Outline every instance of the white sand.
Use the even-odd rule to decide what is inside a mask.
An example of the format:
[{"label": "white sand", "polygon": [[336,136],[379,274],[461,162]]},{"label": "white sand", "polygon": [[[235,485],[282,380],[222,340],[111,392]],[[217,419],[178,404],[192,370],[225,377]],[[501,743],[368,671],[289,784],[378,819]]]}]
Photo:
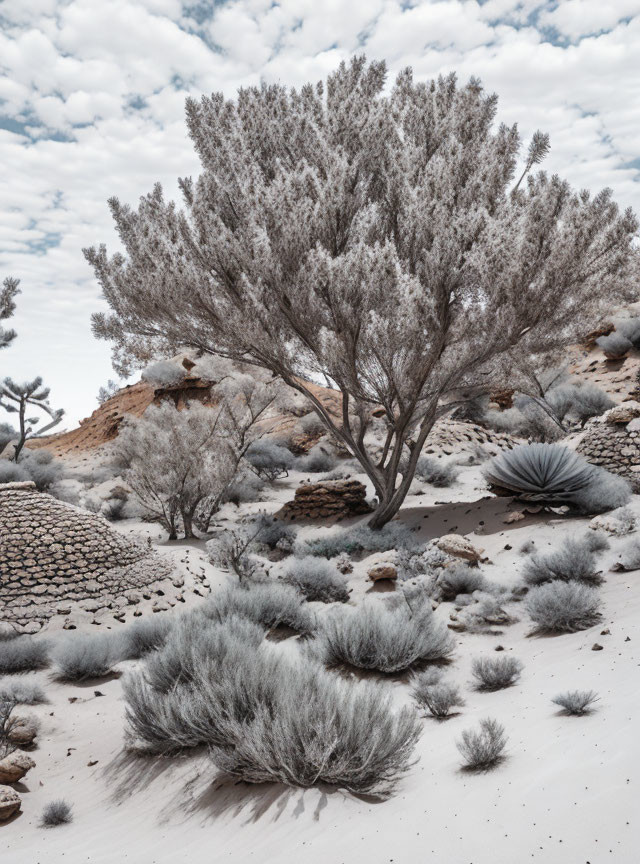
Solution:
[{"label": "white sand", "polygon": [[[18,788],[23,796],[23,813],[0,829],[0,860],[9,864],[83,864],[89,862],[148,864],[191,864],[303,862],[322,864],[522,864],[532,860],[548,864],[636,864],[640,859],[640,819],[638,812],[640,773],[640,573],[607,573],[601,593],[604,604],[603,624],[580,633],[549,638],[529,638],[530,625],[521,604],[511,604],[508,610],[521,619],[498,635],[455,634],[458,649],[446,677],[462,686],[466,703],[460,714],[443,723],[427,718],[417,752],[419,759],[390,801],[374,803],[340,791],[324,789],[299,790],[278,786],[218,785],[215,769],[204,754],[170,759],[135,759],[122,753],[124,706],[119,679],[83,686],[54,684],[41,672],[51,703],[28,710],[43,719],[38,749],[32,754],[37,765]],[[539,548],[585,529],[588,521],[555,519],[548,523],[519,524],[471,537],[493,561],[482,568],[488,578],[508,584],[518,580],[519,546],[532,536]],[[490,774],[463,774],[455,742],[461,732],[488,715],[501,721],[509,734],[508,759]],[[520,683],[496,693],[477,693],[470,683],[470,659],[500,645],[525,663]],[[435,490],[407,501],[407,515],[438,500],[477,501],[484,493],[477,469],[469,469],[454,490]],[[580,718],[561,716],[550,698],[567,689],[596,689],[602,698],[593,714]],[[74,807],[74,823],[47,831],[37,826],[44,804],[62,796]],[[280,485],[273,501],[245,509],[274,509],[289,497],[298,477]],[[365,592],[365,564],[359,564],[350,578],[357,598]],[[607,571],[625,538],[614,540],[600,562]],[[407,684],[393,684],[399,702],[409,700]],[[202,556],[197,548],[189,553],[190,570]],[[454,607],[447,602],[436,611],[446,619]],[[212,590],[226,577],[211,572]],[[176,545],[171,552],[179,561],[185,551]],[[596,640],[605,650],[590,651]],[[230,507],[222,516],[240,515]]]}]

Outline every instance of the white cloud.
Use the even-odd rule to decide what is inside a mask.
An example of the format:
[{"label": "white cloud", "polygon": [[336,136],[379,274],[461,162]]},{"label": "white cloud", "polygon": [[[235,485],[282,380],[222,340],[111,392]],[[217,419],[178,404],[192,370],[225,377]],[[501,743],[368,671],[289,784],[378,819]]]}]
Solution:
[{"label": "white cloud", "polygon": [[237,0],[210,5],[212,13],[205,21],[199,16],[204,4],[162,0],[6,0],[0,5],[0,126],[0,162],[6,168],[0,181],[0,279],[9,274],[21,277],[23,291],[14,323],[20,338],[2,354],[2,370],[23,378],[42,373],[52,388],[53,404],[67,407],[70,421],[86,415],[95,407],[96,388],[111,375],[108,346],[93,339],[89,327],[90,313],[102,307],[99,292],[80,249],[100,242],[117,245],[105,200],[112,194],[133,203],[159,179],[171,196],[178,196],[176,178],[199,170],[184,124],[184,96],[220,90],[231,97],[237,88],[265,80],[295,85],[320,79],[356,50],[389,62],[390,78],[408,64],[421,79],[456,70],[463,81],[474,74],[500,96],[499,119],[518,123],[525,140],[539,127],[551,133],[552,151],[545,167],[566,176],[575,186],[612,187],[619,202],[640,211],[640,168],[637,161],[640,91],[640,0],[563,0],[559,3],[548,0],[412,0],[324,0]]}]

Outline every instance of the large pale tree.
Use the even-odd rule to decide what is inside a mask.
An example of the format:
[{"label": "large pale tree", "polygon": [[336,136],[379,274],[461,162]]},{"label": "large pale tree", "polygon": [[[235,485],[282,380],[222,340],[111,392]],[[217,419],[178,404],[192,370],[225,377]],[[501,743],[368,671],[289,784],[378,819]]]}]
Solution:
[{"label": "large pale tree", "polygon": [[[633,263],[632,241],[638,225],[631,211],[620,213],[608,189],[596,195],[573,191],[564,179],[531,171],[549,149],[548,137],[537,132],[523,156],[517,127],[495,124],[497,97],[485,93],[477,79],[459,87],[453,75],[428,82],[415,82],[410,68],[402,72],[389,92],[385,91],[386,66],[359,57],[341,66],[322,84],[291,90],[276,84],[241,90],[232,102],[219,93],[186,102],[188,129],[203,166],[199,178],[182,180],[183,208],[165,200],[159,185],[133,209],[114,198],[109,203],[125,251],[109,256],[104,246],[86,250],[112,312],[94,316],[95,334],[114,341],[115,368],[126,373],[132,361],[145,362],[162,351],[187,346],[266,368],[307,397],[328,428],[355,455],[372,482],[380,501],[371,524],[380,527],[396,514],[411,484],[418,456],[435,421],[467,397],[505,381],[525,387],[517,374],[521,358],[539,367],[628,291]],[[329,414],[308,383],[326,382],[342,394],[342,416]],[[387,441],[374,447],[369,432],[373,410],[384,415]]]}]

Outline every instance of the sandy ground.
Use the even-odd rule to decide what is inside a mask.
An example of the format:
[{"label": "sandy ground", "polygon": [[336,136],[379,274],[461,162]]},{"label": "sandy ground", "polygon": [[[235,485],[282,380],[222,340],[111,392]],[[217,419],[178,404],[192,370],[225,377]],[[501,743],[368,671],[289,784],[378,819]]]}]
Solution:
[{"label": "sandy ground", "polygon": [[[10,864],[67,864],[127,862],[142,864],[233,862],[333,864],[413,864],[424,861],[451,864],[519,864],[533,860],[549,864],[636,864],[640,858],[640,747],[636,723],[640,707],[640,573],[608,573],[601,590],[605,613],[601,625],[580,633],[549,638],[532,637],[524,609],[517,602],[507,607],[519,620],[496,635],[456,633],[457,651],[446,677],[463,689],[466,703],[459,714],[444,722],[425,719],[416,762],[391,800],[375,802],[332,789],[291,789],[274,784],[259,786],[230,783],[219,777],[205,753],[170,759],[140,759],[123,753],[124,706],[118,677],[81,686],[54,684],[45,672],[35,675],[45,686],[51,702],[21,711],[37,714],[43,722],[37,749],[32,753],[37,765],[17,788],[23,795],[23,813],[0,828],[1,861]],[[484,548],[490,562],[482,566],[486,577],[499,583],[516,584],[523,559],[516,550],[532,537],[540,550],[585,530],[589,520],[534,516],[508,527],[501,521],[512,506],[508,500],[487,499],[478,468],[469,468],[451,490],[429,490],[408,500],[401,518],[420,526],[425,538],[456,529]],[[509,738],[507,759],[491,774],[462,773],[455,742],[462,731],[489,715],[504,724]],[[499,644],[525,664],[520,682],[506,690],[483,694],[472,689],[470,670],[471,658],[492,653]],[[205,566],[212,592],[229,577],[206,563],[201,542],[163,546],[188,573]],[[593,714],[580,718],[562,716],[550,699],[567,689],[595,689],[601,697]],[[74,807],[74,823],[47,831],[38,825],[43,806],[54,798],[66,798]],[[299,476],[278,485],[271,501],[221,513],[220,525],[250,509],[276,510],[290,496]],[[350,579],[356,601],[368,590],[365,561],[356,565]],[[607,572],[625,539],[615,539],[600,559]],[[161,544],[157,527],[120,523],[119,531],[147,531]],[[392,685],[398,704],[409,701],[408,685],[397,681]],[[447,621],[454,605],[445,603],[436,612]],[[455,503],[435,511],[436,500]],[[302,537],[319,529],[309,526],[301,529]],[[640,498],[632,506],[640,513]],[[592,652],[595,641],[604,647]]]}]

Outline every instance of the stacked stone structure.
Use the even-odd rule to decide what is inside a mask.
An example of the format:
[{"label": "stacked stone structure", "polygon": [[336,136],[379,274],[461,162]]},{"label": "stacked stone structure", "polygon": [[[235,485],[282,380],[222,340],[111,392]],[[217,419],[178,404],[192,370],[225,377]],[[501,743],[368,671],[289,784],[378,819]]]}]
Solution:
[{"label": "stacked stone structure", "polygon": [[628,479],[636,492],[640,491],[640,402],[628,401],[611,409],[600,417],[590,422],[576,448],[589,462]]},{"label": "stacked stone structure", "polygon": [[33,482],[0,484],[0,620],[34,632],[51,617],[70,613],[73,605],[83,601],[83,608],[90,612],[87,601],[95,611],[126,601],[125,592],[142,588],[167,576],[167,565],[144,543],[134,541],[117,533],[105,519],[37,491]]},{"label": "stacked stone structure", "polygon": [[294,500],[287,503],[277,515],[281,518],[290,520],[311,519],[336,520],[347,517],[365,514],[371,512],[371,508],[366,501],[366,487],[357,480],[345,480],[343,481],[329,481],[299,486],[295,493]]}]

